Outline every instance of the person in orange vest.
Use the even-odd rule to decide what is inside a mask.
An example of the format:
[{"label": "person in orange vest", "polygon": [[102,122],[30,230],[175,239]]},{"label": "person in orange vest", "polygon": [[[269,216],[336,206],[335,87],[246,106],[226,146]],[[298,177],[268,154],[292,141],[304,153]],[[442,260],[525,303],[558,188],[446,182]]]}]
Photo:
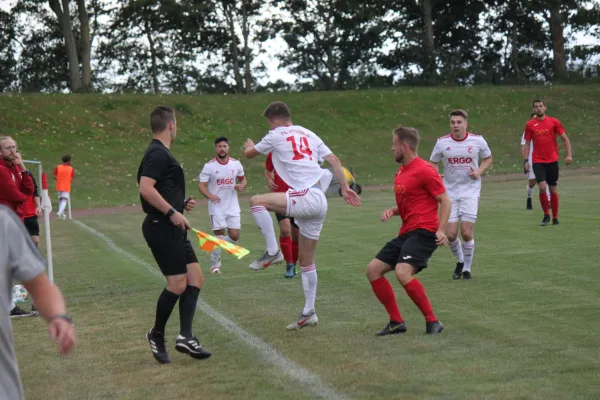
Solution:
[{"label": "person in orange vest", "polygon": [[67,218],[64,213],[66,205],[70,198],[71,184],[75,177],[74,168],[70,165],[71,161],[71,155],[66,155],[62,157],[62,163],[55,168],[53,176],[56,181],[56,190],[58,195],[59,203],[58,217],[63,220]]}]

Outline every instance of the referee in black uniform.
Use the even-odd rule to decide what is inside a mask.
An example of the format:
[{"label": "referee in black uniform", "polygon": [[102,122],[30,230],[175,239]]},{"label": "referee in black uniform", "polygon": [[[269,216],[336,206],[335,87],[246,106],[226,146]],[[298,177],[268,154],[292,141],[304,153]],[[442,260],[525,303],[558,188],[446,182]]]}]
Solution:
[{"label": "referee in black uniform", "polygon": [[154,327],[146,334],[154,358],[160,363],[169,363],[170,359],[165,346],[165,327],[175,305],[179,299],[180,325],[180,334],[176,340],[175,349],[194,358],[201,359],[210,357],[211,353],[202,348],[198,340],[192,333],[192,325],[198,298],[204,278],[193,248],[187,237],[187,229],[191,228],[189,221],[183,214],[184,210],[190,212],[195,206],[195,200],[185,198],[185,182],[183,168],[168,149],[176,137],[176,122],[174,110],[168,107],[158,106],[150,114],[150,123],[153,135],[151,143],[145,153],[138,170],[137,178],[143,211],[147,214],[142,226],[143,235],[167,283],[158,300]]}]

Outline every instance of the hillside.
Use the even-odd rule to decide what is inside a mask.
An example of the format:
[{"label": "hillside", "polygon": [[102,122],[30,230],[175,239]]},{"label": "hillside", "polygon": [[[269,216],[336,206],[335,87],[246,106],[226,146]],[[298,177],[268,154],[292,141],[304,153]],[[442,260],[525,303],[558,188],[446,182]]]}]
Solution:
[{"label": "hillside", "polygon": [[[248,137],[258,141],[268,130],[261,113],[269,101],[280,100],[290,103],[295,122],[317,132],[346,165],[355,167],[358,180],[362,185],[388,183],[397,168],[391,154],[391,131],[398,124],[413,126],[419,129],[422,135],[421,156],[428,157],[435,140],[448,130],[447,113],[454,108],[465,108],[470,114],[470,130],[484,134],[494,153],[493,174],[518,172],[522,166],[519,141],[534,98],[542,98],[547,102],[549,114],[561,119],[572,139],[574,156],[574,168],[600,165],[600,136],[597,131],[600,124],[600,86],[566,86],[556,87],[401,88],[393,90],[267,94],[240,96],[67,95],[0,95],[0,133],[14,136],[26,159],[37,159],[43,161],[46,172],[51,172],[63,153],[71,153],[78,176],[73,189],[73,207],[91,207],[137,204],[138,200],[135,177],[140,159],[149,140],[148,115],[154,106],[161,104],[173,106],[178,112],[178,140],[171,148],[186,170],[189,194],[197,194],[195,179],[205,162],[213,156],[213,139],[220,134],[231,140],[233,157],[241,157],[241,144]],[[262,168],[264,159],[243,161],[249,178],[249,192],[264,191]]]}]

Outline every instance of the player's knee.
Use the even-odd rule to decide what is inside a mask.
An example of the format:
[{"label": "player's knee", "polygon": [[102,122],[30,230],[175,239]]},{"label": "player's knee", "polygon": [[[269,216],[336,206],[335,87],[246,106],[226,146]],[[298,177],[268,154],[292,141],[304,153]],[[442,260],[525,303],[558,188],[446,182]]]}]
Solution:
[{"label": "player's knee", "polygon": [[366,269],[365,274],[370,282],[371,282],[380,278],[384,275],[383,271],[379,267],[379,263],[377,259],[373,259],[368,265]]},{"label": "player's knee", "polygon": [[255,195],[250,198],[250,203],[251,207],[259,206],[263,206],[262,201],[261,203],[261,198],[259,195]]},{"label": "player's knee", "polygon": [[446,234],[446,235],[448,242],[452,243],[452,242],[456,241],[457,237],[457,233],[451,232],[450,232]]},{"label": "player's knee", "polygon": [[469,241],[473,240],[473,233],[468,231],[464,232],[462,232],[462,238],[464,242],[471,242]]},{"label": "player's knee", "polygon": [[31,236],[32,240],[36,246],[37,247],[39,247],[39,236]]},{"label": "player's knee", "polygon": [[290,228],[289,224],[280,224],[280,236],[287,237],[289,237],[291,234],[291,226]]},{"label": "player's knee", "polygon": [[228,234],[231,240],[235,242],[237,242],[239,239],[240,233],[238,232],[229,232]]},{"label": "player's knee", "polygon": [[398,264],[395,269],[395,274],[399,282],[403,287],[411,281],[414,274],[415,270],[413,266],[408,264]]}]

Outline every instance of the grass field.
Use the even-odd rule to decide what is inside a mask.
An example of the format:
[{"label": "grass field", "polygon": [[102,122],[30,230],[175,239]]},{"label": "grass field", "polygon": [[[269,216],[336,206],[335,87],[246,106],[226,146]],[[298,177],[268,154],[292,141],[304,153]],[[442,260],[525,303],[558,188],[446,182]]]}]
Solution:
[{"label": "grass field", "polygon": [[[394,90],[260,94],[240,96],[66,95],[0,95],[0,134],[14,134],[25,158],[42,160],[47,172],[51,172],[64,153],[71,153],[78,177],[73,186],[73,204],[75,208],[138,204],[135,176],[142,155],[149,141],[148,116],[153,107],[161,103],[173,106],[177,111],[179,137],[172,149],[186,170],[188,184],[195,186],[193,179],[198,176],[203,164],[214,156],[213,139],[221,135],[229,136],[232,144],[231,155],[240,158],[242,142],[249,137],[258,140],[265,135],[267,127],[261,114],[266,105],[273,100],[283,100],[290,104],[295,122],[317,132],[346,165],[355,167],[359,182],[364,185],[387,183],[395,168],[389,164],[390,131],[398,124],[413,126],[419,129],[422,135],[421,156],[428,157],[435,141],[448,130],[447,113],[455,108],[465,108],[469,113],[470,130],[484,134],[494,153],[494,163],[490,174],[519,172],[522,167],[519,141],[534,98],[542,98],[547,101],[549,114],[561,119],[572,140],[575,167],[600,166],[600,115],[596,112],[600,107],[600,85],[546,87],[400,88]],[[249,178],[248,191],[259,191],[263,189],[262,160],[243,161]]]},{"label": "grass field", "polygon": [[[397,233],[398,222],[379,223],[380,211],[394,202],[390,192],[365,193],[361,209],[354,209],[333,197],[317,256],[319,279],[317,306],[320,326],[287,333],[285,326],[296,318],[304,301],[300,281],[283,279],[283,266],[252,272],[246,267],[263,249],[263,239],[248,213],[244,211],[241,243],[252,251],[244,260],[225,259],[222,276],[207,275],[201,297],[211,308],[200,305],[194,328],[207,348],[215,353],[211,359],[197,362],[172,350],[179,323],[176,310],[167,328],[173,364],[162,366],[153,361],[143,335],[152,324],[155,302],[163,284],[140,232],[141,214],[81,218],[80,222],[106,236],[100,238],[74,221],[57,221],[52,224],[56,280],[66,295],[78,329],[79,347],[73,355],[60,359],[46,336],[44,322],[34,318],[13,320],[16,346],[27,399],[154,399],[179,398],[228,399],[310,399],[318,397],[360,399],[599,399],[598,371],[600,367],[600,274],[598,268],[600,232],[596,206],[600,189],[600,174],[561,179],[561,226],[538,227],[542,215],[536,202],[534,212],[524,210],[525,182],[485,183],[476,233],[477,244],[472,281],[452,281],[454,263],[447,247],[436,251],[428,269],[419,275],[446,330],[438,337],[425,337],[423,317],[396,282],[392,281],[409,330],[404,336],[378,338],[373,335],[386,324],[387,315],[373,295],[363,269],[382,245]],[[193,226],[207,229],[206,211],[203,207],[192,215]],[[206,273],[209,255],[196,251]],[[249,335],[240,337],[238,327]]]}]

